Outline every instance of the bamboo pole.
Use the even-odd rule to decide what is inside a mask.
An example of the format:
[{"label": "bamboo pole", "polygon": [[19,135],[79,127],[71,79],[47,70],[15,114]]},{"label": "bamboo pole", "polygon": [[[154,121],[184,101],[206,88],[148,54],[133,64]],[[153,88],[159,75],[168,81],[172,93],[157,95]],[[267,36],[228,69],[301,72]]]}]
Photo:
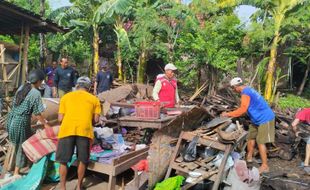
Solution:
[{"label": "bamboo pole", "polygon": [[202,91],[206,89],[207,85],[207,80],[193,95],[189,100],[189,101],[193,101]]}]

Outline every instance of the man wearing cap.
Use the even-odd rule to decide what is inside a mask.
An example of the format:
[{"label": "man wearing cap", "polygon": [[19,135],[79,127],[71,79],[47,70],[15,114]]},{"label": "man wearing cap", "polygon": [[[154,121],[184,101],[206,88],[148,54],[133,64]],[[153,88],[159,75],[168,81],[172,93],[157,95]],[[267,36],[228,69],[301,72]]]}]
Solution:
[{"label": "man wearing cap", "polygon": [[96,95],[108,90],[110,90],[110,88],[112,84],[113,80],[113,76],[111,72],[109,71],[107,66],[107,62],[102,62],[100,65],[100,70],[97,74],[95,83],[94,84],[94,95]]},{"label": "man wearing cap", "polygon": [[220,116],[231,117],[239,117],[246,113],[247,113],[250,118],[253,124],[249,126],[249,131],[247,147],[247,161],[252,162],[253,155],[255,146],[255,142],[257,143],[262,163],[259,169],[260,173],[267,172],[269,171],[269,167],[267,161],[267,150],[265,144],[274,142],[275,134],[275,116],[273,112],[267,103],[264,99],[258,92],[253,89],[249,87],[244,85],[241,78],[237,77],[230,81],[230,85],[235,92],[241,93],[241,104],[239,108],[231,112],[223,112]]},{"label": "man wearing cap", "polygon": [[159,101],[164,103],[164,107],[168,108],[172,108],[176,106],[174,105],[179,103],[179,98],[177,86],[177,81],[175,77],[175,73],[177,69],[173,64],[170,63],[165,66],[164,71],[165,69],[165,74],[161,74],[157,76],[154,88],[153,87],[153,92],[152,96],[155,101]]},{"label": "man wearing cap", "polygon": [[67,162],[70,162],[72,156],[76,147],[77,156],[78,164],[78,182],[77,189],[81,189],[81,187],[84,176],[87,162],[88,163],[90,152],[90,141],[94,138],[93,131],[93,123],[97,123],[99,120],[99,115],[101,111],[100,103],[97,97],[89,93],[89,90],[91,86],[91,80],[87,77],[81,77],[77,80],[76,91],[68,93],[61,98],[59,109],[59,114],[58,119],[61,124],[59,131],[58,138],[58,146],[56,152],[56,161],[60,162],[60,167],[59,171],[60,175],[60,185],[62,190],[66,189]]}]

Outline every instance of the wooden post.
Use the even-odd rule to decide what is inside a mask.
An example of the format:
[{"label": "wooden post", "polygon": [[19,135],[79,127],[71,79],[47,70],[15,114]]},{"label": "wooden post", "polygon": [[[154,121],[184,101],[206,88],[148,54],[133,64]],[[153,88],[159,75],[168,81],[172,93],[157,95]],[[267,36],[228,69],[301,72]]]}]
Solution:
[{"label": "wooden post", "polygon": [[5,63],[5,48],[3,44],[0,44],[0,60],[2,72],[3,81],[2,79],[3,86],[5,90],[5,97],[8,97],[8,82],[7,69],[7,65]]},{"label": "wooden post", "polygon": [[25,29],[25,35],[23,51],[23,57],[22,74],[22,82],[23,84],[26,80],[26,78],[28,70],[28,54],[29,38],[30,28],[29,24],[26,24]]},{"label": "wooden post", "polygon": [[20,40],[19,47],[19,55],[18,66],[18,70],[16,76],[16,81],[15,88],[18,88],[21,84],[22,82],[19,80],[21,79],[20,75],[22,67],[22,58],[23,48],[22,48],[24,40],[24,25],[23,23],[21,30]]}]

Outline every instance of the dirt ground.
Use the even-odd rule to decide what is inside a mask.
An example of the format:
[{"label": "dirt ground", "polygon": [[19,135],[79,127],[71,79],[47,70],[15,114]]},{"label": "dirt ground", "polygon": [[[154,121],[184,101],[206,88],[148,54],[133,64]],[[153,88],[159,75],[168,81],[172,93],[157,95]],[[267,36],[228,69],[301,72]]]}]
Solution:
[{"label": "dirt ground", "polygon": [[300,178],[310,182],[310,175],[307,175],[304,171],[300,166],[301,162],[303,162],[302,158],[298,157],[296,159],[296,156],[293,160],[289,161],[284,160],[277,158],[275,158],[269,159],[270,172],[275,172],[293,174],[297,174],[296,178],[298,175],[299,177]]}]

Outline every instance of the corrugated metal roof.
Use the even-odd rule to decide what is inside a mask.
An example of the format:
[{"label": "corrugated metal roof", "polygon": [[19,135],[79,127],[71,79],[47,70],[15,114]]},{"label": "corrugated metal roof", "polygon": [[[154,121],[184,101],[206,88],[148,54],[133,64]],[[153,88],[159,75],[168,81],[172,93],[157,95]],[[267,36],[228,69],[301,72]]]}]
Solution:
[{"label": "corrugated metal roof", "polygon": [[22,27],[28,24],[29,24],[30,28],[30,33],[45,33],[50,32],[54,33],[59,32],[64,32],[67,30],[62,27],[58,25],[51,20],[42,18],[37,14],[8,2],[3,0],[0,0],[0,34],[15,34],[20,35]]}]

